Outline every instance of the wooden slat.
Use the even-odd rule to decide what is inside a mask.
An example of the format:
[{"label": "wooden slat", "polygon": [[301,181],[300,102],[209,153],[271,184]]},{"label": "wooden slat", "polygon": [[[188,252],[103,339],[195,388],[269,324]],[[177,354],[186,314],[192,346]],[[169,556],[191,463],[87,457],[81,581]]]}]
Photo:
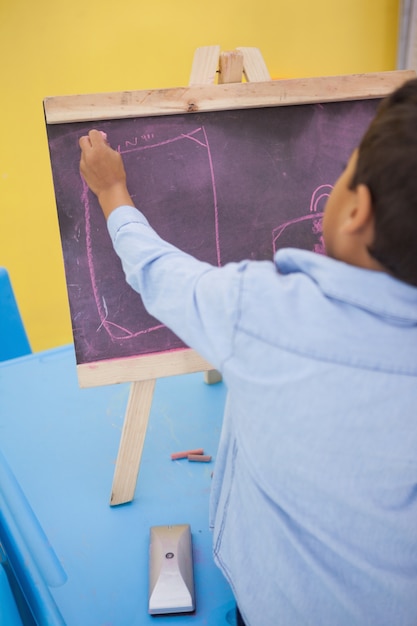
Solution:
[{"label": "wooden slat", "polygon": [[133,357],[112,359],[77,365],[77,371],[79,384],[81,388],[136,381],[141,381],[180,374],[191,373],[213,369],[211,365],[196,352],[190,349],[186,349],[163,353],[149,354]]},{"label": "wooden slat", "polygon": [[218,84],[233,83],[239,83],[242,81],[243,73],[243,54],[238,50],[234,50],[225,52],[220,55],[219,66],[219,71]]},{"label": "wooden slat", "polygon": [[243,58],[243,71],[247,80],[251,82],[262,82],[271,80],[270,74],[260,50],[254,47],[240,47],[236,49],[242,52]]},{"label": "wooden slat", "polygon": [[113,480],[110,503],[113,507],[133,500],[137,480],[150,411],[152,403],[155,380],[144,381],[132,383],[127,409],[125,416]]},{"label": "wooden slat", "polygon": [[210,84],[215,84],[216,80],[219,63],[220,48],[219,44],[214,46],[206,46],[197,48],[194,54],[193,62],[190,76],[189,85]]},{"label": "wooden slat", "polygon": [[44,104],[46,120],[48,124],[136,117],[141,117],[208,111],[302,104],[319,102],[342,101],[383,97],[408,79],[416,77],[414,71],[403,70],[389,72],[313,78],[284,80],[254,83],[250,82],[215,85],[196,85],[188,87],[170,89],[52,97],[45,99]]}]

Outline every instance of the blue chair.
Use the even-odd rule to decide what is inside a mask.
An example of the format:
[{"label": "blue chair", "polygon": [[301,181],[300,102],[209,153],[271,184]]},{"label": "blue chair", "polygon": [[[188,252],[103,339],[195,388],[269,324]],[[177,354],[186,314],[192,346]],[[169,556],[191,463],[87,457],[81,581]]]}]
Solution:
[{"label": "blue chair", "polygon": [[31,349],[21,317],[7,270],[0,266],[0,361],[4,361],[31,353]]},{"label": "blue chair", "polygon": [[22,622],[9,582],[6,571],[0,562],[0,626],[22,626]]}]

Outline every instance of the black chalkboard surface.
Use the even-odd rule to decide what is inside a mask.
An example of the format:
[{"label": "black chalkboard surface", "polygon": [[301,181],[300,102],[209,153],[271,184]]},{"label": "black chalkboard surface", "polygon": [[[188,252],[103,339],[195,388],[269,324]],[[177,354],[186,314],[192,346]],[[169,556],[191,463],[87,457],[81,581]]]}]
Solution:
[{"label": "black chalkboard surface", "polygon": [[[243,259],[271,259],[278,248],[293,246],[324,253],[321,225],[323,207],[334,183],[374,114],[378,99],[284,107],[275,107],[141,118],[108,120],[99,124],[99,128],[107,133],[109,143],[123,154],[130,191],[136,203],[162,237],[200,259],[219,265]],[[94,196],[86,187],[79,173],[79,138],[98,124],[84,121],[83,123],[48,125],[48,135],[77,360],[78,364],[174,350],[185,347],[175,335],[146,312],[139,296],[126,284],[119,260],[113,250],[102,213]]]},{"label": "black chalkboard surface", "polygon": [[376,110],[379,100],[412,76],[415,72],[399,71],[372,74],[219,85],[201,85],[172,89],[45,98],[44,105],[77,361],[80,386],[144,380],[210,368],[210,364],[184,345],[174,334],[146,312],[139,296],[126,284],[119,259],[114,252],[100,208],[79,174],[79,138],[95,127],[107,133],[109,143],[122,153],[128,176],[128,185],[135,202],[163,238],[202,260],[218,265],[245,259],[271,259],[278,248],[293,246],[324,253],[322,234],[322,214],[327,197]]}]

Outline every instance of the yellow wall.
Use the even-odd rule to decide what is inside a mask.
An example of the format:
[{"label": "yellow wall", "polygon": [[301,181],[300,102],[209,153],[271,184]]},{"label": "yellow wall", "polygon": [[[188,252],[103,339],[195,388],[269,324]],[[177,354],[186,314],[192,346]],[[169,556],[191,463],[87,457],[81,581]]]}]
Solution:
[{"label": "yellow wall", "polygon": [[36,351],[72,341],[61,251],[43,115],[42,101],[45,96],[187,85],[194,50],[199,46],[217,44],[225,51],[240,45],[260,47],[272,77],[294,77],[378,71],[395,69],[399,0],[211,0],[70,0],[0,0],[0,264],[9,269],[32,347]]}]

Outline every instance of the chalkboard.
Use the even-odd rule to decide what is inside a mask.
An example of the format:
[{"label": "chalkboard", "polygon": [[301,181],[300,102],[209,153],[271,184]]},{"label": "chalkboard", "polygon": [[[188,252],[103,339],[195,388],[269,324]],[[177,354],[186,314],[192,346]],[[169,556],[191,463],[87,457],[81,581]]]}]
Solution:
[{"label": "chalkboard", "polygon": [[271,259],[279,248],[292,246],[323,253],[322,224],[323,209],[329,193],[375,112],[379,98],[335,102],[320,102],[290,106],[274,106],[139,117],[47,124],[47,129],[76,354],[78,365],[186,350],[182,341],[145,310],[140,297],[126,284],[119,259],[114,252],[100,208],[79,174],[79,138],[94,127],[107,132],[108,142],[122,153],[127,173],[129,190],[135,202],[162,237],[198,258],[217,266],[244,259]]}]

